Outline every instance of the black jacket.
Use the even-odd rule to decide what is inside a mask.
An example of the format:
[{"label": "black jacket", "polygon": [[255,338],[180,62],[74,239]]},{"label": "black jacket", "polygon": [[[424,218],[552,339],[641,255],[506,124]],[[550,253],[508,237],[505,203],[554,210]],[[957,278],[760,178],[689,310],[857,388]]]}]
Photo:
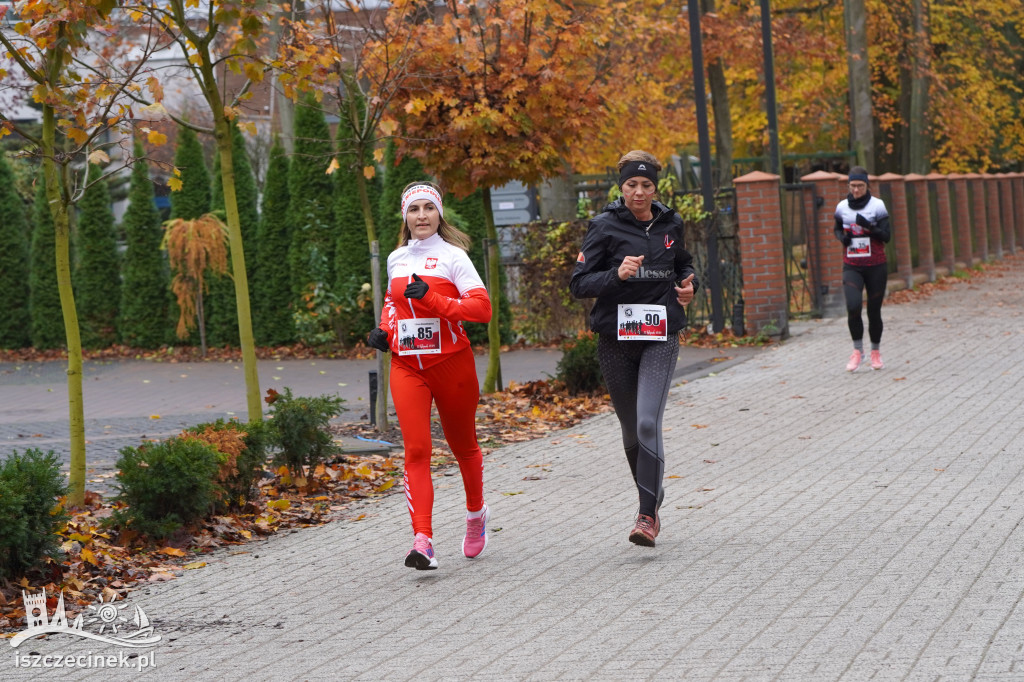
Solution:
[{"label": "black jacket", "polygon": [[[685,309],[678,303],[674,286],[694,272],[691,254],[683,247],[684,227],[682,218],[673,210],[655,200],[652,207],[655,218],[650,224],[638,221],[621,198],[605,207],[603,212],[591,220],[570,283],[570,290],[576,298],[597,298],[591,312],[591,329],[597,333],[615,335],[617,331],[618,304],[658,304],[666,306],[669,334],[676,333],[686,325]],[[616,271],[626,256],[645,256],[640,272],[625,281],[619,279]],[[694,290],[698,290],[699,284],[695,277],[693,284]]]}]

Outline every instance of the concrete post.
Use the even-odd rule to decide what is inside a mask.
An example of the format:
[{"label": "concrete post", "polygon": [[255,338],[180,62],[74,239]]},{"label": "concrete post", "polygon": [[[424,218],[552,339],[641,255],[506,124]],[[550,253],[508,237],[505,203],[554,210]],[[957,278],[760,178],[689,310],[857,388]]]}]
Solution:
[{"label": "concrete post", "polygon": [[951,199],[955,205],[958,229],[957,240],[957,256],[967,269],[974,265],[974,256],[972,244],[972,218],[970,209],[968,176],[960,174],[953,174],[949,176],[951,188]]}]

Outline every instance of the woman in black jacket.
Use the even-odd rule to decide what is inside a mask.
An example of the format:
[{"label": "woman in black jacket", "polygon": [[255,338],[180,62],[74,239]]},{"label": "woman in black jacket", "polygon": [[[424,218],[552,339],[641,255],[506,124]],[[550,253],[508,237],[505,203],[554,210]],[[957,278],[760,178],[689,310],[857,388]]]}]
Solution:
[{"label": "woman in black jacket", "polygon": [[652,154],[637,150],[623,155],[618,164],[622,197],[609,205],[591,221],[569,285],[576,298],[597,298],[591,313],[591,329],[598,334],[598,360],[621,427],[626,456],[639,494],[639,512],[628,540],[639,545],[653,547],[660,528],[659,508],[663,498],[664,457],[662,419],[679,350],[678,333],[686,324],[685,307],[692,299],[697,288],[691,255],[683,247],[683,219],[673,210],[655,200],[660,164]]}]

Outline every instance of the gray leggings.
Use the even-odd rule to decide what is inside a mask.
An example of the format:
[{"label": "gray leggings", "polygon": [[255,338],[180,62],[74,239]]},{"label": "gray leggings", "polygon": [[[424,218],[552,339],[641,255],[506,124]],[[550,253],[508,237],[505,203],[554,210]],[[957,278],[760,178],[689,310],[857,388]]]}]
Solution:
[{"label": "gray leggings", "polygon": [[598,341],[598,359],[621,429],[626,456],[639,494],[640,504],[639,513],[653,517],[663,498],[664,454],[662,426],[663,415],[679,351],[678,338],[672,333],[667,341],[619,341],[614,336],[601,334]]}]

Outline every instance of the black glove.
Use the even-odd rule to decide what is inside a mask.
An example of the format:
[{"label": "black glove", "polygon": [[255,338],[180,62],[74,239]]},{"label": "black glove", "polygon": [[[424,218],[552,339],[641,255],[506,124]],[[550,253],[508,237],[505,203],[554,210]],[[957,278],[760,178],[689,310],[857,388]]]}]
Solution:
[{"label": "black glove", "polygon": [[845,247],[849,247],[852,242],[852,234],[847,230],[842,233],[841,242]]},{"label": "black glove", "polygon": [[429,285],[421,279],[415,272],[413,275],[414,282],[410,284],[405,288],[404,294],[405,298],[422,299],[429,289]]},{"label": "black glove", "polygon": [[857,214],[855,221],[860,226],[867,232],[871,232],[871,224],[862,214]]},{"label": "black glove", "polygon": [[374,329],[368,334],[367,341],[367,345],[375,349],[385,352],[390,351],[389,341],[389,336],[386,331],[378,327]]}]

